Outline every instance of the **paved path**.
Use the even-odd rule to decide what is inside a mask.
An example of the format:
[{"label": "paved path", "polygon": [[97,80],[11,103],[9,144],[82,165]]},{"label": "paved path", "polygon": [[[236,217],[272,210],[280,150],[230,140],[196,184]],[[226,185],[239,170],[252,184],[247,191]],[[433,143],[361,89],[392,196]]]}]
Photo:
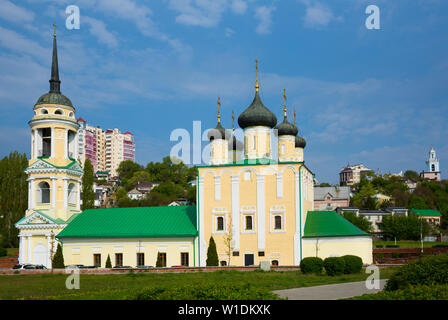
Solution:
[{"label": "paved path", "polygon": [[282,298],[288,298],[288,300],[334,300],[358,296],[369,293],[376,293],[382,290],[387,280],[380,280],[380,289],[376,289],[368,290],[365,285],[365,281],[336,284],[308,287],[279,290],[273,292],[277,294]]}]

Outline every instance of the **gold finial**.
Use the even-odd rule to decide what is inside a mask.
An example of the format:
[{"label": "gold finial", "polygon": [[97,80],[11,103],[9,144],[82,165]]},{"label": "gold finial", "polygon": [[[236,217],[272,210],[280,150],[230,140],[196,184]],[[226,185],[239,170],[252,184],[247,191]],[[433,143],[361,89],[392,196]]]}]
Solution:
[{"label": "gold finial", "polygon": [[218,117],[217,115],[218,119],[218,123],[220,123],[220,116],[221,118],[220,113],[220,108],[221,104],[220,102],[220,98],[218,95],[218,102],[217,100],[218,110]]},{"label": "gold finial", "polygon": [[233,136],[235,132],[234,121],[235,119],[234,112],[232,109],[232,128]]},{"label": "gold finial", "polygon": [[53,35],[56,39],[56,24],[53,24],[54,30],[54,35]]},{"label": "gold finial", "polygon": [[258,59],[256,59],[256,84],[255,86],[257,93],[259,89],[258,78]]},{"label": "gold finial", "polygon": [[287,99],[286,98],[285,87],[284,90],[283,96],[284,100],[284,115],[286,119],[287,114],[286,101]]}]

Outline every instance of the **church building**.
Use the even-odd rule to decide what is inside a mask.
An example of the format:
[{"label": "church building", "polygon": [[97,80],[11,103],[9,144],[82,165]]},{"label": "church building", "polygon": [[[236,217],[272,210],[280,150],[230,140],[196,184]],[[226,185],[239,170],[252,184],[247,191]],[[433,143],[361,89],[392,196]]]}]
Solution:
[{"label": "church building", "polygon": [[[218,119],[216,127],[208,132],[210,143],[210,164],[198,167],[196,206],[180,206],[92,209],[80,211],[81,179],[83,172],[78,160],[78,124],[75,117],[75,109],[69,99],[60,92],[56,38],[54,34],[50,91],[39,98],[34,107],[34,115],[29,123],[31,130],[31,155],[26,172],[29,178],[29,204],[25,217],[15,224],[20,231],[20,263],[42,264],[49,268],[58,242],[62,244],[65,264],[104,267],[109,256],[113,266],[125,266],[136,267],[155,266],[158,260],[162,266],[206,266],[207,252],[211,237],[215,240],[220,265],[245,266],[256,265],[265,260],[274,265],[299,265],[303,257],[318,256],[322,258],[352,254],[361,257],[364,263],[372,263],[372,237],[357,228],[334,211],[314,211],[314,176],[305,160],[306,139],[299,136],[296,124],[288,121],[286,95],[284,91],[283,121],[277,124],[277,117],[261,102],[258,78],[258,62],[256,71],[255,94],[253,101],[238,117],[238,124],[244,131],[244,143],[237,140],[234,133],[221,125],[220,102],[218,97]],[[271,147],[276,144],[276,151]]]}]

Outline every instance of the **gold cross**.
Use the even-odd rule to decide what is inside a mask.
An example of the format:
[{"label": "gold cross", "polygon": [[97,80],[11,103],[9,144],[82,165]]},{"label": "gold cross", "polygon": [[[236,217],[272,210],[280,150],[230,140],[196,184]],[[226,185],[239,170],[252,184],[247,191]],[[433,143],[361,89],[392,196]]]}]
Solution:
[{"label": "gold cross", "polygon": [[220,98],[218,95],[218,102],[217,100],[218,108],[218,123],[220,123],[220,105],[221,107]]},{"label": "gold cross", "polygon": [[56,24],[53,24],[54,30],[54,37],[56,37]]}]

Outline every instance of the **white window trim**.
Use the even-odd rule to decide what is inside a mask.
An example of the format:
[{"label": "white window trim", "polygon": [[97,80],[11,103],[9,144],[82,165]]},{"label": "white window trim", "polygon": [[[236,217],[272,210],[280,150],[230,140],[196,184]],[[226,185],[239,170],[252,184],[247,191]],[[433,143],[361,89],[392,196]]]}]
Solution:
[{"label": "white window trim", "polygon": [[[213,225],[212,234],[225,234],[228,232],[227,221],[227,210],[224,208],[214,208],[212,211],[212,217]],[[224,226],[224,230],[217,230],[218,223],[217,222],[218,217],[223,217],[224,221],[223,222]]]},{"label": "white window trim", "polygon": [[[277,207],[271,207],[270,212],[270,233],[286,233],[286,225],[285,214],[285,210],[283,206],[279,206]],[[274,229],[275,225],[275,216],[281,216],[282,222],[282,228],[283,229],[279,230]]]},{"label": "white window trim", "polygon": [[[242,212],[241,215],[241,233],[244,234],[255,234],[256,232],[256,221],[255,212]],[[246,218],[247,216],[251,216],[252,218],[252,228],[251,230],[247,230],[246,227]]]}]

